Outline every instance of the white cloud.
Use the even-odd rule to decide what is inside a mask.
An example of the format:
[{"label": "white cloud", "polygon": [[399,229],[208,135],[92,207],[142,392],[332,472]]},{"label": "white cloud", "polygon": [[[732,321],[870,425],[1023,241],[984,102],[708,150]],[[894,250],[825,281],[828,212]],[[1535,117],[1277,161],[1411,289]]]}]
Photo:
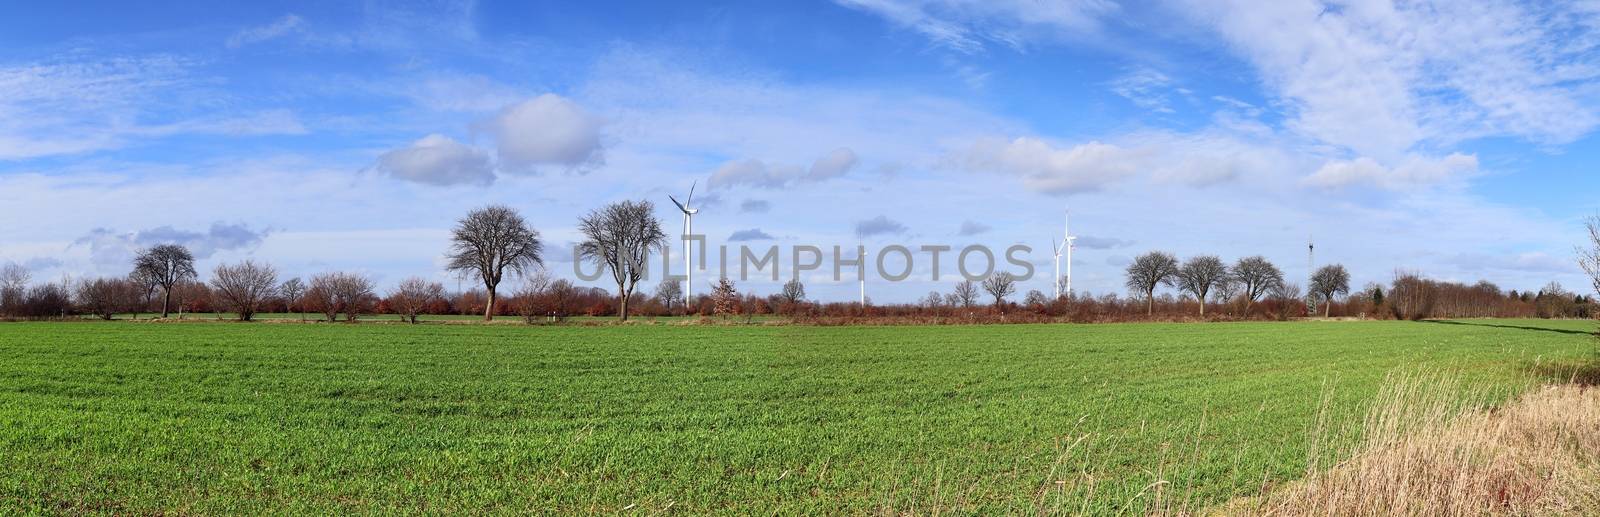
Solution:
[{"label": "white cloud", "polygon": [[262,42],[278,38],[293,33],[302,31],[303,19],[292,13],[284,16],[268,24],[244,29],[237,32],[228,38],[226,45],[230,48],[235,48],[245,45]]},{"label": "white cloud", "polygon": [[1304,180],[1306,184],[1319,187],[1335,188],[1366,184],[1391,189],[1402,189],[1435,184],[1449,180],[1458,179],[1476,172],[1478,168],[1478,161],[1475,155],[1453,153],[1441,158],[1428,158],[1417,156],[1410,156],[1394,167],[1385,167],[1372,158],[1364,157],[1351,160],[1337,160],[1328,162]]},{"label": "white cloud", "polygon": [[769,211],[771,207],[770,203],[764,200],[759,200],[751,199],[742,201],[739,206],[739,213],[765,213]]},{"label": "white cloud", "polygon": [[713,172],[708,182],[708,188],[724,188],[742,185],[769,188],[782,187],[800,174],[801,169],[794,166],[770,166],[760,160],[752,159],[740,159],[724,163]]},{"label": "white cloud", "polygon": [[434,134],[424,137],[405,147],[384,153],[378,159],[378,169],[399,179],[432,185],[488,185],[495,180],[494,169],[486,152],[458,142],[444,135]]},{"label": "white cloud", "polygon": [[848,148],[838,148],[813,162],[805,178],[808,181],[821,181],[842,176],[849,172],[858,162],[858,158],[854,151]]},{"label": "white cloud", "polygon": [[1211,98],[1222,105],[1239,112],[1252,117],[1259,116],[1262,112],[1261,108],[1247,102],[1231,97],[1223,95],[1216,95]]},{"label": "white cloud", "polygon": [[1032,136],[1009,140],[993,137],[980,138],[965,148],[958,147],[944,157],[944,164],[967,171],[1004,173],[1018,176],[1026,187],[1037,192],[1061,195],[1103,191],[1117,184],[1131,184],[1130,188],[1168,187],[1211,188],[1234,184],[1258,187],[1292,185],[1328,160],[1327,150],[1284,136],[1256,123],[1242,122],[1220,117],[1212,127],[1194,132],[1149,130],[1107,135],[1105,140],[1072,145],[1059,145]]},{"label": "white cloud", "polygon": [[752,228],[733,232],[727,239],[731,242],[758,241],[759,240],[772,240],[773,236],[769,235],[758,228]]},{"label": "white cloud", "polygon": [[1152,68],[1142,67],[1133,70],[1111,81],[1109,85],[1113,92],[1127,99],[1140,108],[1160,113],[1174,113],[1167,96],[1173,81],[1166,75]]},{"label": "white cloud", "polygon": [[802,182],[819,182],[843,176],[855,167],[858,161],[857,155],[849,148],[838,148],[815,160],[807,170],[795,165],[770,164],[754,159],[744,159],[728,161],[717,168],[712,174],[708,182],[708,188],[724,188],[741,185],[765,188],[779,188]]},{"label": "white cloud", "polygon": [[601,120],[570,100],[554,94],[547,93],[505,109],[495,118],[484,124],[496,140],[498,156],[502,168],[508,172],[535,172],[535,167],[549,165],[560,166],[569,171],[584,171],[603,162],[600,130]]},{"label": "white cloud", "polygon": [[993,228],[987,225],[973,221],[968,220],[962,222],[957,233],[958,236],[973,236],[983,234],[989,232]]},{"label": "white cloud", "polygon": [[981,139],[955,158],[959,166],[971,171],[1008,173],[1021,176],[1028,188],[1053,195],[1094,191],[1130,176],[1136,171],[1136,161],[1143,159],[1140,152],[1115,145],[1098,142],[1091,142],[1068,148],[1060,148],[1037,138],[1021,137],[1008,142],[994,138]]},{"label": "white cloud", "polygon": [[854,233],[859,238],[864,238],[879,235],[895,235],[907,233],[908,229],[905,225],[897,221],[890,219],[884,215],[880,215],[870,219],[859,221],[854,225]]}]

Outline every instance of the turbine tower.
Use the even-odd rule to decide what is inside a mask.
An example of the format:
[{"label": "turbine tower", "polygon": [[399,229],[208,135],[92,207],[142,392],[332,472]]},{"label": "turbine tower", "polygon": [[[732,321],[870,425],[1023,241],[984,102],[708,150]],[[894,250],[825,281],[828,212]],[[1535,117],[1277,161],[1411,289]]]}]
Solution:
[{"label": "turbine tower", "polygon": [[[1066,250],[1067,263],[1066,284],[1066,293],[1069,297],[1072,296],[1072,252],[1075,248],[1074,242],[1078,237],[1070,234],[1070,210],[1068,210],[1065,217],[1064,238],[1063,246]],[[1057,274],[1059,275],[1059,269]]]},{"label": "turbine tower", "polygon": [[1053,236],[1052,237],[1052,245],[1054,257],[1055,274],[1053,278],[1054,294],[1056,299],[1061,298],[1061,275],[1060,260],[1062,255],[1062,251],[1066,244],[1064,240],[1058,244]]},{"label": "turbine tower", "polygon": [[[859,302],[863,310],[866,306],[865,275],[864,273],[859,276],[860,290],[860,297]],[[859,259],[861,263],[860,268],[865,269],[865,253],[864,244],[858,243],[858,247]]]},{"label": "turbine tower", "polygon": [[686,280],[684,293],[685,313],[687,314],[688,303],[692,300],[693,281],[692,276],[693,267],[691,258],[692,250],[689,244],[689,238],[692,234],[692,220],[694,215],[698,213],[699,209],[691,207],[693,194],[697,184],[697,179],[691,186],[688,196],[685,201],[681,203],[669,194],[669,199],[684,213],[684,224],[683,239]]},{"label": "turbine tower", "polygon": [[1077,237],[1070,234],[1070,211],[1067,211],[1062,241],[1057,243],[1052,236],[1052,246],[1054,253],[1055,274],[1053,281],[1055,297],[1059,299],[1063,293],[1061,270],[1061,259],[1064,249],[1067,257],[1067,274],[1065,278],[1065,290],[1067,295],[1071,296],[1071,252],[1075,247],[1073,243]]}]

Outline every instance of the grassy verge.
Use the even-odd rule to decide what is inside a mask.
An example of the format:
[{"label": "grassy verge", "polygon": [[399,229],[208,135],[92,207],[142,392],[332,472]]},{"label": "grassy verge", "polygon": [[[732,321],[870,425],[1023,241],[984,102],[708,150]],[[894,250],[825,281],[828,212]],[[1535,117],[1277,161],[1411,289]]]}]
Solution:
[{"label": "grassy verge", "polygon": [[1458,516],[1523,515],[1589,515],[1600,506],[1600,391],[1581,383],[1558,383],[1529,392],[1500,407],[1475,407],[1463,404],[1452,394],[1459,385],[1452,377],[1395,378],[1375,400],[1365,419],[1342,429],[1326,430],[1327,435],[1362,435],[1348,448],[1331,447],[1318,452],[1328,463],[1311,462],[1305,478],[1266,495],[1231,503],[1218,512],[1233,515],[1401,515]]}]

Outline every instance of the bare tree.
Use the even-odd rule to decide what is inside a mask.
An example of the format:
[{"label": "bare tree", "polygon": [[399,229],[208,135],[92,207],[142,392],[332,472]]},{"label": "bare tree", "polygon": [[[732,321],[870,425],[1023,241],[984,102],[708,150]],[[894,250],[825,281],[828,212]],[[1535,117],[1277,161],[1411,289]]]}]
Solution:
[{"label": "bare tree", "polygon": [[1245,309],[1247,314],[1250,307],[1254,302],[1270,291],[1284,283],[1284,278],[1280,270],[1268,260],[1259,255],[1239,259],[1231,269],[1230,276],[1240,284],[1241,293],[1246,299]]},{"label": "bare tree", "polygon": [[1177,272],[1178,286],[1181,290],[1193,294],[1199,305],[1199,315],[1204,316],[1208,293],[1220,283],[1225,283],[1228,273],[1227,268],[1218,257],[1211,255],[1195,256],[1184,262]]},{"label": "bare tree", "polygon": [[1321,267],[1313,274],[1310,284],[1310,291],[1316,296],[1323,300],[1325,307],[1325,317],[1331,316],[1331,306],[1336,296],[1347,294],[1349,290],[1350,275],[1341,264],[1332,264]]},{"label": "bare tree", "polygon": [[[194,280],[179,282],[173,289],[176,309],[177,307],[179,319],[184,319],[186,312],[198,312],[201,307],[209,308],[216,297],[212,289],[205,284]],[[220,320],[220,311],[217,316]]]},{"label": "bare tree", "polygon": [[134,270],[157,286],[161,287],[163,292],[162,319],[170,315],[170,304],[173,286],[181,281],[194,278],[196,274],[193,254],[183,246],[174,244],[163,244],[141,251],[134,260]]},{"label": "bare tree", "polygon": [[665,305],[666,310],[670,314],[674,306],[683,304],[683,293],[682,282],[672,279],[664,279],[658,285],[655,291],[655,295],[658,300]]},{"label": "bare tree", "polygon": [[563,320],[569,315],[576,312],[573,306],[579,294],[579,289],[566,279],[557,279],[551,283],[548,289],[550,307],[558,320]]},{"label": "bare tree", "polygon": [[1297,308],[1302,307],[1301,298],[1301,289],[1298,284],[1287,282],[1280,282],[1272,286],[1268,295],[1276,304],[1278,320],[1287,320]]},{"label": "bare tree", "polygon": [[116,278],[97,278],[99,279],[81,281],[77,288],[76,293],[80,310],[96,316],[104,320],[111,320],[118,313],[124,310],[137,295],[134,288],[126,279]]},{"label": "bare tree", "polygon": [[542,270],[530,275],[526,275],[522,283],[514,294],[516,300],[515,309],[528,325],[534,323],[538,317],[550,311],[549,303],[551,282],[551,277]]},{"label": "bare tree", "polygon": [[1212,288],[1212,298],[1215,304],[1223,305],[1225,310],[1229,310],[1229,306],[1239,295],[1241,290],[1242,284],[1235,279],[1231,273],[1223,276]]},{"label": "bare tree", "polygon": [[1025,305],[1036,310],[1043,310],[1047,308],[1049,304],[1047,297],[1040,290],[1034,289],[1028,292],[1023,300]]},{"label": "bare tree", "polygon": [[1585,223],[1588,234],[1588,243],[1584,246],[1580,246],[1576,248],[1579,263],[1581,267],[1590,278],[1595,292],[1600,294],[1600,215],[1594,215],[1586,218]]},{"label": "bare tree", "polygon": [[491,205],[471,212],[459,222],[453,232],[448,268],[461,274],[477,276],[484,283],[488,299],[485,309],[484,321],[492,320],[497,287],[503,279],[504,272],[508,269],[521,275],[534,266],[542,264],[542,245],[538,232],[528,227],[521,215],[511,208],[499,205]]},{"label": "bare tree", "polygon": [[1417,320],[1431,317],[1437,300],[1438,288],[1436,283],[1422,277],[1420,273],[1396,269],[1393,274],[1393,278],[1389,292],[1385,299],[1393,314],[1398,318]]},{"label": "bare tree", "polygon": [[302,298],[302,303],[309,309],[323,314],[327,322],[334,322],[342,308],[340,304],[338,283],[341,281],[342,273],[324,273],[312,277],[309,287]]},{"label": "bare tree", "polygon": [[1573,316],[1577,298],[1575,294],[1566,290],[1559,282],[1551,281],[1544,287],[1540,289],[1535,299],[1537,315],[1542,318],[1563,318]]},{"label": "bare tree", "polygon": [[287,280],[279,286],[278,291],[285,301],[285,309],[299,313],[302,321],[304,321],[304,304],[302,298],[305,294],[307,288],[299,277],[295,277]]},{"label": "bare tree", "polygon": [[970,309],[976,302],[979,295],[979,290],[976,284],[969,280],[965,280],[956,284],[952,293],[955,302],[950,305]]},{"label": "bare tree", "polygon": [[1152,251],[1138,257],[1128,267],[1126,271],[1127,278],[1126,285],[1129,289],[1143,293],[1147,302],[1147,314],[1153,314],[1153,304],[1154,290],[1161,285],[1172,286],[1174,277],[1178,274],[1179,267],[1177,258],[1169,253],[1158,251]]},{"label": "bare tree", "polygon": [[375,294],[372,280],[364,275],[352,273],[336,273],[334,281],[332,285],[337,304],[345,315],[347,322],[356,322],[359,316],[371,312],[371,306]]},{"label": "bare tree", "polygon": [[25,267],[19,264],[9,262],[0,268],[0,315],[13,316],[19,315],[22,303],[25,297],[31,277],[29,270]]},{"label": "bare tree", "polygon": [[412,324],[416,324],[418,316],[433,300],[443,298],[444,286],[438,282],[430,282],[420,277],[411,277],[402,281],[390,292],[388,300],[391,308],[401,315],[403,319]]},{"label": "bare tree", "polygon": [[64,318],[71,309],[71,298],[67,287],[53,283],[32,286],[28,289],[23,298],[18,315],[23,317],[40,319],[49,318]]},{"label": "bare tree", "polygon": [[1004,299],[1010,295],[1016,293],[1015,276],[1009,272],[1000,272],[990,276],[982,282],[983,289],[995,299],[995,307],[1002,310],[1004,306]]},{"label": "bare tree", "polygon": [[277,285],[276,272],[270,265],[260,264],[247,260],[235,265],[220,264],[214,269],[211,284],[216,295],[237,314],[239,321],[251,321],[261,304],[273,295]]},{"label": "bare tree", "polygon": [[785,310],[793,310],[795,306],[803,302],[806,296],[806,291],[802,282],[797,278],[793,278],[782,286],[778,298],[782,303]]},{"label": "bare tree", "polygon": [[152,304],[154,294],[158,286],[155,281],[145,272],[136,269],[136,270],[129,274],[128,281],[135,287],[138,297],[137,302],[132,306],[133,319],[137,321],[139,313],[149,308]]},{"label": "bare tree", "polygon": [[579,229],[588,239],[578,246],[579,255],[610,271],[618,287],[619,307],[618,314],[620,321],[627,321],[629,314],[629,301],[639,281],[648,274],[648,261],[651,251],[663,248],[667,242],[667,237],[653,211],[653,204],[648,201],[621,201],[595,210],[580,219]]},{"label": "bare tree", "polygon": [[944,305],[943,297],[939,291],[935,290],[930,292],[920,301],[920,305],[928,309],[938,309]]}]

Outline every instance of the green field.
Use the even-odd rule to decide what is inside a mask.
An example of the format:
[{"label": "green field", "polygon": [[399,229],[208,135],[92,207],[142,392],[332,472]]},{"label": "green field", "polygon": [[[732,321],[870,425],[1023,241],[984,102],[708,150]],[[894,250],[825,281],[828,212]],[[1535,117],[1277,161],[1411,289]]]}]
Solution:
[{"label": "green field", "polygon": [[1263,484],[1297,477],[1304,469],[1309,429],[1326,395],[1340,417],[1354,416],[1392,371],[1421,369],[1454,372],[1492,396],[1505,397],[1537,381],[1538,363],[1577,364],[1594,358],[1593,321],[1476,320],[1457,322],[1338,322],[897,327],[390,325],[78,322],[0,324],[0,507],[27,512],[190,513],[508,512],[666,511],[693,514],[929,512],[937,509],[984,512],[1136,512],[1157,495],[1149,487],[1204,503],[1257,493]]},{"label": "green field", "polygon": [[[325,317],[319,313],[258,313],[252,318],[256,321],[320,322]],[[419,316],[418,323],[483,322],[482,314],[429,314]],[[234,313],[189,313],[180,315],[174,311],[169,319],[187,322],[220,321],[232,321],[238,319]],[[701,318],[697,316],[632,316],[629,321],[636,324],[649,323],[674,323]],[[753,314],[725,317],[712,318],[731,322],[753,322],[786,321],[786,317],[770,314]],[[598,316],[574,315],[561,319],[566,323],[609,323],[617,321],[616,316]],[[397,314],[365,314],[358,317],[360,322],[401,323],[407,321]],[[137,314],[116,314],[116,320],[144,321],[159,318],[159,314],[143,313]],[[523,319],[519,315],[495,316],[494,323],[522,323]],[[80,319],[96,320],[94,316],[79,316]],[[541,317],[536,322],[545,323],[546,319]],[[338,321],[343,322],[344,315],[340,314]]]}]

